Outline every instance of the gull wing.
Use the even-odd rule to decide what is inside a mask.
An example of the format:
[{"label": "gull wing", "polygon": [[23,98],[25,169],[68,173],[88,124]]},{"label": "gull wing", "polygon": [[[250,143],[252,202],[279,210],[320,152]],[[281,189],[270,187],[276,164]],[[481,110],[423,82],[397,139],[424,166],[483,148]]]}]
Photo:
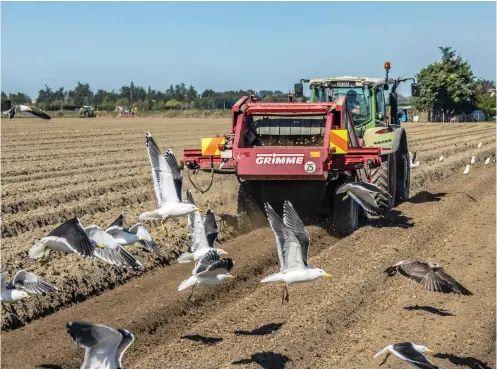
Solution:
[{"label": "gull wing", "polygon": [[[193,227],[195,214],[193,213],[189,213],[188,216],[187,220],[189,228],[190,228],[190,233],[193,234]],[[192,195],[191,189],[187,189],[186,194],[187,198],[187,202],[191,204],[195,205],[195,202]]]},{"label": "gull wing", "polygon": [[59,289],[53,285],[45,281],[40,277],[30,272],[27,272],[23,270],[19,270],[16,274],[10,283],[11,287],[19,287],[24,290],[31,293],[40,294],[55,292],[59,291]]},{"label": "gull wing", "polygon": [[203,223],[204,223],[204,227],[207,240],[209,247],[213,248],[214,247],[214,243],[217,238],[218,234],[218,228],[214,212],[210,209],[209,208],[206,212]]},{"label": "gull wing", "polygon": [[60,225],[48,233],[44,238],[59,242],[63,242],[74,252],[80,255],[88,257],[92,257],[94,248],[93,244],[85,232],[78,218],[74,217]]},{"label": "gull wing", "polygon": [[162,253],[162,251],[153,240],[151,235],[148,231],[146,227],[141,223],[137,223],[131,227],[128,231],[135,234],[140,238],[138,241],[147,251],[152,252],[158,253]]},{"label": "gull wing", "polygon": [[118,331],[104,325],[100,325],[84,322],[70,322],[66,324],[67,331],[73,340],[80,346],[85,349],[85,354],[84,361],[81,367],[83,369],[94,369],[108,367],[116,367],[115,361],[118,348],[123,338],[122,334]]},{"label": "gull wing", "polygon": [[134,342],[135,338],[133,334],[127,330],[123,329],[117,329],[119,333],[121,333],[122,337],[123,337],[121,342],[118,347],[116,353],[116,361],[118,369],[122,368],[122,356],[123,358],[124,353],[131,345]]},{"label": "gull wing", "polygon": [[167,202],[180,202],[177,193],[172,171],[166,160],[149,132],[146,132],[146,143],[149,159],[152,169],[152,177],[158,205],[160,207]]},{"label": "gull wing", "polygon": [[270,225],[276,237],[276,242],[280,264],[280,271],[284,272],[291,269],[305,269],[305,265],[302,256],[302,250],[301,246],[293,232],[285,225],[281,219],[272,208],[269,203],[265,203],[266,211]]},{"label": "gull wing", "polygon": [[52,118],[45,112],[39,108],[35,106],[33,106],[19,105],[19,110],[22,112],[26,112],[31,113],[31,114],[40,118],[48,120]]},{"label": "gull wing", "polygon": [[199,211],[194,211],[194,217],[193,230],[192,237],[193,243],[191,247],[191,252],[194,252],[200,249],[206,248],[210,248],[206,234],[206,231],[202,217]]},{"label": "gull wing", "polygon": [[183,174],[174,154],[172,150],[168,149],[165,156],[166,161],[169,166],[170,167],[174,182],[176,193],[179,201],[181,202],[182,200],[182,186]]},{"label": "gull wing", "polygon": [[407,362],[413,366],[422,369],[438,369],[438,367],[434,365],[429,361],[427,360],[425,356],[416,350],[414,348],[411,343],[407,343],[396,344],[392,345],[392,349],[391,350],[393,354],[402,360]]},{"label": "gull wing", "polygon": [[107,228],[105,231],[110,234],[115,233],[118,231],[124,231],[124,215],[122,212]]},{"label": "gull wing", "polygon": [[422,282],[425,288],[435,292],[450,293],[454,293],[469,296],[474,294],[459,283],[451,276],[447,273],[446,273],[442,267],[438,267],[436,268],[431,268],[429,272],[425,276]]},{"label": "gull wing", "polygon": [[194,275],[213,276],[220,274],[224,274],[229,272],[234,266],[234,262],[232,258],[221,259],[216,251],[209,251],[199,260],[192,274]]},{"label": "gull wing", "polygon": [[356,187],[351,187],[348,192],[348,193],[365,211],[374,215],[379,215],[382,213],[375,199],[370,192],[364,190]]},{"label": "gull wing", "polygon": [[293,206],[290,201],[285,201],[283,211],[283,221],[286,226],[293,232],[301,246],[302,250],[302,255],[303,261],[305,266],[308,266],[308,255],[310,243],[310,237],[302,221]]}]

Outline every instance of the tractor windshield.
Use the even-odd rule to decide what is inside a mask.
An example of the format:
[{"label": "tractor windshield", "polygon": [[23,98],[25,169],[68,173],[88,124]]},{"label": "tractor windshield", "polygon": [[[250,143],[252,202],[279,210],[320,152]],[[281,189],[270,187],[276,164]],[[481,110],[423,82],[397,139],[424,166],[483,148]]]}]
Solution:
[{"label": "tractor windshield", "polygon": [[316,101],[326,102],[331,95],[333,102],[341,96],[346,96],[350,110],[351,110],[355,125],[358,126],[365,124],[371,120],[371,96],[368,88],[354,87],[332,87],[320,88],[315,86],[313,91]]}]

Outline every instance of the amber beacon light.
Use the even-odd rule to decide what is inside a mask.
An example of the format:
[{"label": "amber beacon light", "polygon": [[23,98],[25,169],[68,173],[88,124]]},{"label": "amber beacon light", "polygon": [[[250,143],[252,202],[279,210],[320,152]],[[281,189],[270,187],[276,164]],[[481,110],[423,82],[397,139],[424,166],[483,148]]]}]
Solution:
[{"label": "amber beacon light", "polygon": [[390,62],[385,62],[384,64],[384,68],[387,70],[391,69],[390,68]]}]

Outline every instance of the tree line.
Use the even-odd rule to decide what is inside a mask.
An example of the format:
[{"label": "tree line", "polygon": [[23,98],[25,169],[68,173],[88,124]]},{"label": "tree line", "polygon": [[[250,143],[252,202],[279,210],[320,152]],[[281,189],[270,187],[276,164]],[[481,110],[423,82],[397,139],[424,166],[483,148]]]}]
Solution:
[{"label": "tree line", "polygon": [[[187,86],[183,83],[172,85],[164,91],[156,90],[135,85],[132,81],[129,85],[124,85],[117,91],[108,91],[101,89],[93,91],[88,83],[78,82],[72,90],[65,90],[63,86],[55,90],[46,85],[38,91],[38,95],[35,100],[36,105],[45,110],[77,109],[84,105],[92,105],[101,110],[114,110],[115,106],[135,106],[142,110],[185,109],[229,109],[242,96],[251,93],[246,90],[233,90],[218,92],[208,88],[200,94],[193,85]],[[441,59],[432,63],[425,67],[415,76],[420,88],[420,97],[410,99],[410,103],[417,109],[434,115],[443,113],[447,116],[455,114],[468,113],[476,109],[482,110],[486,115],[495,115],[496,100],[488,91],[495,88],[495,82],[475,77],[470,64],[459,55],[450,47],[439,47],[441,54]],[[1,91],[2,111],[9,104],[32,104],[32,98],[23,92],[7,94]],[[263,101],[283,102],[287,100],[287,94],[279,90],[262,90],[255,93]]]}]

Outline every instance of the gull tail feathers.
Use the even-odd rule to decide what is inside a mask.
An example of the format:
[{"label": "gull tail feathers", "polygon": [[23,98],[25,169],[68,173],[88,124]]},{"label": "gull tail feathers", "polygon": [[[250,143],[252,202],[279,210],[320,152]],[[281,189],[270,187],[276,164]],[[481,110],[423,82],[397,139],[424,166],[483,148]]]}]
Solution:
[{"label": "gull tail feathers", "polygon": [[263,283],[272,282],[277,282],[282,280],[281,275],[280,273],[274,273],[266,277],[259,282]]},{"label": "gull tail feathers", "polygon": [[178,288],[178,291],[181,291],[185,289],[194,285],[197,281],[197,277],[195,276],[191,276],[191,277],[181,282]]},{"label": "gull tail feathers", "polygon": [[194,254],[189,252],[186,252],[182,254],[176,259],[178,263],[188,263],[194,261]]},{"label": "gull tail feathers", "polygon": [[44,254],[45,250],[45,245],[42,243],[37,243],[30,248],[28,252],[30,258],[35,259],[41,258]]},{"label": "gull tail feathers", "polygon": [[389,353],[389,348],[388,346],[384,348],[373,355],[373,359],[374,357],[375,359],[387,353],[388,351]]}]

